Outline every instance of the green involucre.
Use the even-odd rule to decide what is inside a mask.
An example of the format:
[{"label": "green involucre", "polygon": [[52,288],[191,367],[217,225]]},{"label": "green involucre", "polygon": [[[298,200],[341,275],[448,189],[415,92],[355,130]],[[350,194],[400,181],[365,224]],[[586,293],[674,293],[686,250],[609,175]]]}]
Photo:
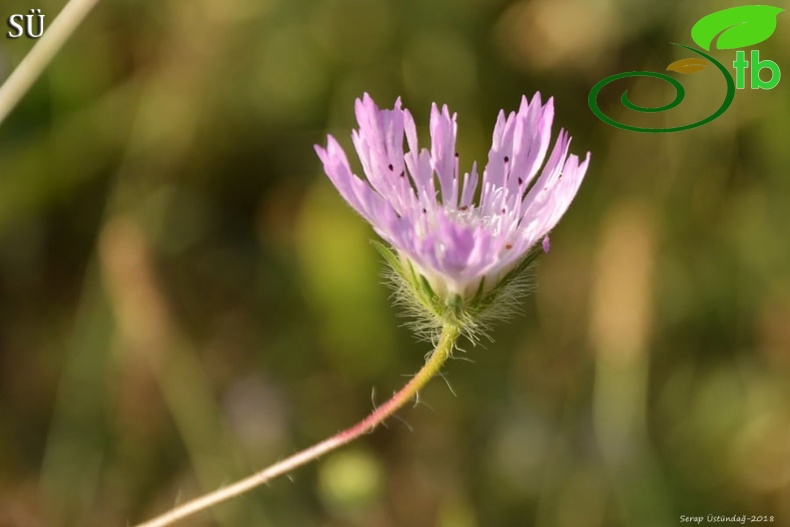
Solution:
[{"label": "green involucre", "polygon": [[473,341],[477,341],[483,337],[491,340],[489,330],[492,322],[506,318],[519,311],[519,301],[531,288],[528,271],[542,252],[540,247],[531,249],[520,262],[493,285],[486,283],[485,278],[481,280],[472,296],[466,297],[456,294],[441,295],[436,292],[427,279],[416,271],[409,261],[403,260],[388,246],[373,239],[373,244],[389,265],[390,271],[388,278],[395,290],[396,303],[405,308],[408,316],[412,317],[411,327],[420,335],[434,340],[443,327],[451,326],[459,328],[466,337]]}]

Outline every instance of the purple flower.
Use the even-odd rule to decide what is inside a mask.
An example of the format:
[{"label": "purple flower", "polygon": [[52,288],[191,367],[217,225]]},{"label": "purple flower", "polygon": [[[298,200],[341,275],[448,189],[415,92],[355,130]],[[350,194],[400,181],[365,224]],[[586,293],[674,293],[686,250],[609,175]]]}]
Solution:
[{"label": "purple flower", "polygon": [[[411,275],[423,276],[438,299],[466,303],[483,289],[491,290],[523,261],[530,250],[539,243],[548,251],[548,234],[565,212],[577,192],[589,163],[589,151],[583,162],[568,153],[571,137],[562,129],[544,166],[544,161],[549,148],[554,111],[551,97],[544,105],[538,92],[530,101],[523,97],[518,112],[499,111],[487,164],[480,177],[476,163],[461,177],[456,149],[456,114],[451,114],[446,105],[440,109],[432,104],[430,123],[431,149],[419,149],[414,119],[398,98],[392,110],[381,110],[367,93],[355,105],[359,129],[352,132],[352,139],[367,179],[362,179],[353,174],[344,151],[332,136],[328,136],[327,148],[315,147],[327,174],[345,200],[372,225],[375,231],[394,248],[402,265],[411,266]],[[404,135],[408,150],[404,152]]]}]

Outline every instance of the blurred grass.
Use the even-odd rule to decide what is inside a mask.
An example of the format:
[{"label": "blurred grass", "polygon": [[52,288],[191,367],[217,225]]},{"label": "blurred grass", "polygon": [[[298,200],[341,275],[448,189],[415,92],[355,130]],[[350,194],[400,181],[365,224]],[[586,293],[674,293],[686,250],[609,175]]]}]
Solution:
[{"label": "blurred grass", "polygon": [[[790,207],[789,105],[785,83],[770,91],[740,90],[730,111],[711,124],[679,134],[632,134],[603,125],[586,107],[588,88],[612,72],[661,69],[683,55],[667,42],[689,42],[689,28],[698,18],[733,2],[652,3],[624,1],[334,0],[173,0],[157,3],[124,1],[100,4],[0,131],[0,526],[119,525],[145,518],[308,445],[359,419],[417,369],[429,345],[414,341],[388,302],[369,228],[347,208],[325,179],[311,148],[330,132],[349,148],[354,98],[368,90],[382,106],[402,95],[425,137],[430,102],[448,103],[459,114],[460,161],[484,160],[497,110],[516,108],[521,94],[539,90],[556,98],[556,122],[574,135],[574,152],[593,151],[593,165],[576,201],[552,237],[552,249],[536,271],[537,290],[518,317],[496,329],[497,343],[473,349],[445,370],[457,397],[438,379],[420,397],[426,404],[399,413],[415,433],[399,420],[343,451],[186,525],[455,526],[589,527],[676,524],[680,515],[763,514],[776,516],[773,525],[790,525]],[[690,80],[682,112],[654,118],[667,125],[708,113],[719,101],[717,78],[704,72]],[[759,48],[763,57],[788,65],[790,33],[781,14],[777,33]],[[3,78],[30,48],[30,41],[4,39],[0,52]],[[667,100],[661,86],[640,82],[632,88],[643,105]],[[0,9],[3,21],[20,7],[7,1]],[[615,117],[618,86],[604,102]],[[46,14],[57,12],[63,2],[41,1]]]}]

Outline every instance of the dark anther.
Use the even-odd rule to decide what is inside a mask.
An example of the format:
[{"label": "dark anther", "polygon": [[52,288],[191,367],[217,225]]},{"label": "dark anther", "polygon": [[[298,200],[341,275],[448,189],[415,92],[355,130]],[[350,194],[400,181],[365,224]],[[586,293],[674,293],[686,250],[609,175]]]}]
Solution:
[{"label": "dark anther", "polygon": [[518,184],[521,185],[523,184],[523,182],[522,178],[518,178]]},{"label": "dark anther", "polygon": [[400,177],[403,178],[405,177],[405,173],[403,170],[400,174]]},{"label": "dark anther", "polygon": [[394,168],[392,164],[389,164],[388,167],[389,170],[392,171],[393,171]]},{"label": "dark anther", "polygon": [[507,156],[504,157],[504,162],[507,163],[509,162],[509,157]]},{"label": "dark anther", "polygon": [[509,250],[513,248],[512,244],[506,244],[505,247],[506,250]]},{"label": "dark anther", "polygon": [[459,208],[460,211],[464,211],[468,210],[468,206],[466,206],[464,205]]},{"label": "dark anther", "polygon": [[424,207],[422,210],[423,213],[427,213],[427,211]]}]

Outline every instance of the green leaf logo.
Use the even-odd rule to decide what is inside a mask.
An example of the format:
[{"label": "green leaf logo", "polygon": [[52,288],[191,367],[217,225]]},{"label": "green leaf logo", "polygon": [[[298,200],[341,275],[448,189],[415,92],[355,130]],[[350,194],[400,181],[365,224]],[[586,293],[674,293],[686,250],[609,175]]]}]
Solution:
[{"label": "green leaf logo", "polygon": [[691,35],[694,42],[702,48],[709,51],[715,37],[720,35],[716,43],[716,49],[732,49],[753,46],[768,39],[774,33],[777,24],[776,16],[785,9],[765,5],[747,5],[722,10],[708,15],[699,20],[692,28]]}]

